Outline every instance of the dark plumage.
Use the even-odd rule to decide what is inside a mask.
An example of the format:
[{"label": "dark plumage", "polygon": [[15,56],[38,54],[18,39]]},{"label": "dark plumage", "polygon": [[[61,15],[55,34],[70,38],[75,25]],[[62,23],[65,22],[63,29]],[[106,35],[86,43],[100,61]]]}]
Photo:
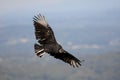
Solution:
[{"label": "dark plumage", "polygon": [[34,16],[33,21],[34,21],[35,33],[36,39],[37,39],[39,44],[35,44],[34,46],[36,55],[40,57],[42,57],[45,52],[51,55],[52,56],[53,56],[58,59],[60,59],[65,62],[68,63],[74,67],[78,67],[81,66],[81,61],[72,55],[68,53],[68,52],[64,50],[60,44],[58,44],[56,40],[53,32],[51,28],[45,19],[45,17],[40,14],[36,16]]}]

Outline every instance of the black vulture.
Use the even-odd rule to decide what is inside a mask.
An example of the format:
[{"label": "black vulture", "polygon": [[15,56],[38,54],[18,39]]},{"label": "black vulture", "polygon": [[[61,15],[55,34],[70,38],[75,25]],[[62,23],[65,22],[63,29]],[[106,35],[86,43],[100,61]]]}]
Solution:
[{"label": "black vulture", "polygon": [[42,57],[44,53],[46,53],[50,54],[50,55],[55,57],[56,58],[61,60],[69,64],[74,67],[78,67],[81,66],[81,61],[77,58],[75,57],[71,54],[64,50],[60,44],[58,44],[58,42],[56,40],[52,29],[45,19],[45,17],[40,14],[36,16],[35,15],[33,19],[35,30],[35,36],[38,41],[39,44],[35,43],[34,46],[35,52],[37,56]]}]

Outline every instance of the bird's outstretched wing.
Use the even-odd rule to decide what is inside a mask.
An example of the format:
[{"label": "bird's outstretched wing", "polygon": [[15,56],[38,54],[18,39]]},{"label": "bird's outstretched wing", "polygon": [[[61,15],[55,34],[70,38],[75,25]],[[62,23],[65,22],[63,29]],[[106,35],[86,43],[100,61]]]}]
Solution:
[{"label": "bird's outstretched wing", "polygon": [[54,34],[51,28],[45,19],[45,17],[40,14],[36,16],[34,16],[33,21],[34,21],[35,33],[36,38],[40,44],[47,44],[56,43],[56,38],[55,40]]},{"label": "bird's outstretched wing", "polygon": [[[81,61],[72,55],[70,54],[66,51],[65,51],[61,53],[51,54],[50,55],[54,56],[54,57],[63,61],[66,63],[67,63],[74,67],[78,67],[82,65],[81,64],[82,61]],[[84,61],[84,60],[83,59],[83,61]]]}]

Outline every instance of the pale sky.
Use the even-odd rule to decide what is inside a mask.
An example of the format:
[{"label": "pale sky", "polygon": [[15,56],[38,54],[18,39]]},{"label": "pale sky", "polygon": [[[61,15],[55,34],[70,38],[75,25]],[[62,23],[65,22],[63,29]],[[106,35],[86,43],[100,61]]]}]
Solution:
[{"label": "pale sky", "polygon": [[33,13],[33,12],[37,11],[50,12],[54,12],[75,11],[75,12],[80,11],[84,11],[88,12],[92,11],[93,12],[102,11],[109,10],[113,9],[120,10],[120,4],[119,6],[120,0],[73,0],[75,1],[71,0],[1,0],[0,3],[0,12],[1,12],[0,14],[4,15],[4,14],[17,12],[21,12],[21,11],[26,13],[29,12]]},{"label": "pale sky", "polygon": [[[102,18],[107,18],[120,19],[119,15],[120,13],[120,4],[119,6],[120,0],[1,0],[0,3],[0,18],[1,24],[5,22],[5,23],[12,20],[26,20],[22,18],[29,18],[28,21],[34,15],[38,14],[39,13],[43,14],[49,18],[50,17],[59,19],[65,17],[63,18],[68,18],[72,16],[74,18],[81,18],[83,19],[91,17],[99,18],[104,17]],[[6,21],[7,20],[9,21]]]},{"label": "pale sky", "polygon": [[[61,35],[65,38],[64,40],[60,38],[61,36],[58,36],[56,37],[60,39],[62,40],[58,40],[64,43],[66,39],[66,41],[71,42],[79,43],[81,44],[75,45],[74,44],[72,45],[78,48],[76,49],[82,48],[80,47],[86,48],[84,47],[88,48],[92,47],[93,48],[105,48],[109,46],[113,49],[113,47],[117,46],[117,49],[119,45],[120,47],[120,36],[119,38],[120,30],[120,0],[1,0],[0,3],[0,35],[6,38],[2,38],[5,44],[6,43],[10,43],[14,44],[30,42],[30,41],[28,38],[19,36],[18,35],[20,35],[24,36],[26,34],[22,34],[22,33],[26,33],[27,36],[31,36],[27,33],[33,34],[32,32],[33,28],[33,24],[32,20],[33,16],[38,14],[39,13],[44,14],[47,19],[47,20],[54,30],[57,36],[59,34]],[[70,37],[72,33],[79,34],[80,38],[76,39]],[[17,36],[16,36],[14,30],[17,33],[17,29],[22,29],[22,28],[24,29],[23,32],[19,32]],[[61,31],[58,29],[62,29],[63,33],[59,33]],[[8,31],[9,33],[11,32],[11,36],[8,36]],[[68,41],[67,38],[70,39],[72,40],[70,41]],[[5,27],[12,27],[10,28],[3,28]],[[21,28],[19,28],[17,27],[21,26]],[[28,28],[23,28],[25,26]],[[69,31],[64,31],[64,30],[68,30]],[[28,32],[25,31],[27,30]],[[7,35],[5,36],[2,35]],[[13,28],[14,25],[14,29]]]}]

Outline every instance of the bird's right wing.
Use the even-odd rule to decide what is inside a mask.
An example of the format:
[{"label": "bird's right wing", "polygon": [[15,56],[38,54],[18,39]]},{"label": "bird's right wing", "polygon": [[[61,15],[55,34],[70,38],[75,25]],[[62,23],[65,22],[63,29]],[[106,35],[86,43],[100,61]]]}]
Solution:
[{"label": "bird's right wing", "polygon": [[62,51],[62,53],[50,54],[51,55],[58,59],[59,59],[69,64],[74,67],[78,67],[81,66],[81,62],[83,61],[81,61],[75,57],[71,54],[70,54],[66,51]]}]

